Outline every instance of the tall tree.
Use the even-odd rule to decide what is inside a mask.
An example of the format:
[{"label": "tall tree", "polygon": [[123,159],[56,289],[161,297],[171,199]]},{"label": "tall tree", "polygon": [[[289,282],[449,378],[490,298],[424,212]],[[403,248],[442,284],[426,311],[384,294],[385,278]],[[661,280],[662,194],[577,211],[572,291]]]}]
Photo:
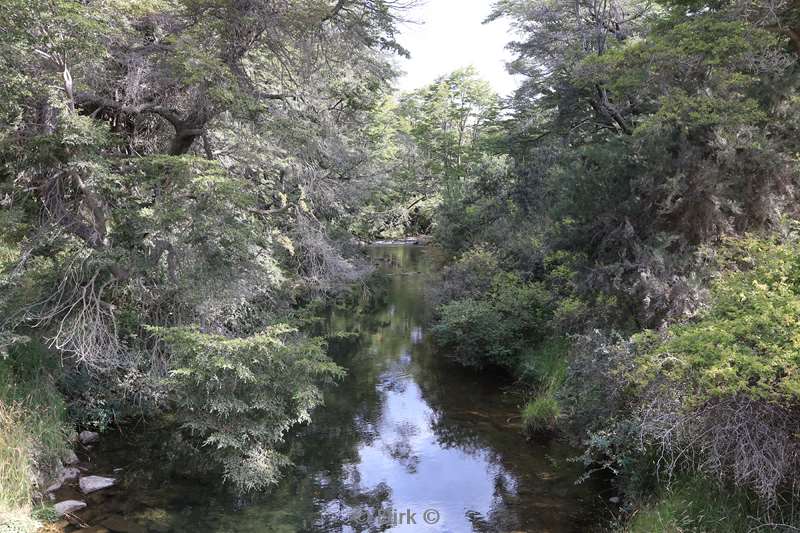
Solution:
[{"label": "tall tree", "polygon": [[[394,73],[386,59],[387,52],[404,52],[393,38],[402,3],[391,0],[177,0],[152,1],[98,0],[11,0],[0,10],[0,43],[4,98],[0,105],[4,242],[3,297],[4,332],[26,331],[42,337],[69,362],[69,372],[88,375],[99,397],[126,398],[177,410],[192,443],[215,443],[217,460],[240,488],[256,488],[274,481],[277,467],[286,462],[274,449],[292,423],[304,420],[320,399],[317,387],[339,373],[321,354],[318,343],[280,325],[299,288],[326,290],[358,275],[358,264],[343,256],[327,232],[358,200],[357,192],[372,173],[363,129],[370,111],[383,96]],[[276,381],[293,374],[295,390],[275,387],[252,391],[267,369]],[[200,405],[206,411],[202,421],[191,417]]]}]

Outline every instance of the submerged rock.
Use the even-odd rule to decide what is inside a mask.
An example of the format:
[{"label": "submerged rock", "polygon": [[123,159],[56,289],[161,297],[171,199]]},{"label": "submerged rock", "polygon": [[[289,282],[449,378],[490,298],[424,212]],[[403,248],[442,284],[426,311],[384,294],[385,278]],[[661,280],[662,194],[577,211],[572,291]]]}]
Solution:
[{"label": "submerged rock", "polygon": [[85,502],[76,500],[64,500],[66,501],[59,502],[54,505],[54,509],[59,516],[63,516],[65,514],[74,512],[85,508],[87,505]]},{"label": "submerged rock", "polygon": [[95,443],[99,441],[100,439],[99,433],[86,430],[79,433],[79,438],[81,443],[85,445]]},{"label": "submerged rock", "polygon": [[80,490],[85,494],[87,494],[115,485],[117,481],[113,478],[98,476],[86,476],[80,478],[79,483]]}]

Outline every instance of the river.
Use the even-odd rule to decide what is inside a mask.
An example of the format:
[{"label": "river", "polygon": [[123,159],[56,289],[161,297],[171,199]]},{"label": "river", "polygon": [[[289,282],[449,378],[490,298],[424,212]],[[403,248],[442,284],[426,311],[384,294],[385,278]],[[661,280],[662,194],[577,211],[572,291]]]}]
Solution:
[{"label": "river", "polygon": [[359,303],[332,310],[325,327],[333,338],[329,354],[348,371],[345,379],[325,393],[325,405],[314,411],[313,422],[294,431],[286,448],[294,462],[279,485],[267,494],[240,498],[223,489],[219,479],[185,475],[156,433],[129,428],[123,434],[109,435],[86,458],[93,473],[118,476],[121,485],[88,496],[89,508],[78,514],[85,525],[126,532],[285,532],[306,531],[555,532],[587,531],[597,519],[599,497],[593,487],[575,484],[581,467],[570,460],[577,453],[555,440],[542,443],[527,442],[519,430],[519,398],[505,389],[505,378],[462,369],[434,350],[426,332],[431,312],[425,297],[433,261],[429,249],[417,246],[384,246],[370,249],[380,271]]}]

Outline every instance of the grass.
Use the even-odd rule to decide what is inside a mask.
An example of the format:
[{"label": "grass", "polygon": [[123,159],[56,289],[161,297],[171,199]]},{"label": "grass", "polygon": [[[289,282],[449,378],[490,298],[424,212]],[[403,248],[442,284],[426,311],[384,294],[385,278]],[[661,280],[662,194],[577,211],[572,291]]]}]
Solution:
[{"label": "grass", "polygon": [[31,515],[33,511],[33,501],[37,492],[36,481],[40,472],[47,472],[55,466],[66,450],[68,438],[65,402],[55,386],[53,376],[58,370],[53,364],[44,347],[34,342],[13,347],[6,358],[0,358],[0,488],[0,531],[30,531],[37,522]]},{"label": "grass", "polygon": [[525,356],[521,361],[518,372],[524,380],[532,382],[536,391],[534,397],[526,404],[521,413],[523,426],[526,432],[530,434],[553,430],[561,411],[556,394],[566,378],[567,365],[568,342],[562,338],[545,342],[539,347]]},{"label": "grass", "polygon": [[557,400],[553,397],[541,394],[527,403],[522,412],[522,421],[526,432],[532,434],[552,430],[560,413],[560,407]]},{"label": "grass", "polygon": [[713,481],[697,476],[688,476],[675,481],[669,489],[663,489],[653,501],[643,506],[633,514],[628,524],[620,530],[626,533],[700,533],[744,533],[750,531],[753,525],[751,517],[757,515],[757,507],[753,500],[743,491],[729,490],[721,487]]}]

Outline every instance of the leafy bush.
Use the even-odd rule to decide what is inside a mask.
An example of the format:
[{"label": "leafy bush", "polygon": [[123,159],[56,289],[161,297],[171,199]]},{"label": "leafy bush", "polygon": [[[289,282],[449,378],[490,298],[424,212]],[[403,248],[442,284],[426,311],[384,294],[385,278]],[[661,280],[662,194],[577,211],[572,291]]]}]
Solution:
[{"label": "leafy bush", "polygon": [[481,367],[490,364],[505,364],[514,356],[514,349],[505,342],[511,340],[511,332],[506,330],[503,317],[487,300],[464,299],[447,303],[439,309],[440,317],[439,323],[432,330],[436,342],[464,365]]},{"label": "leafy bush", "polygon": [[711,305],[693,321],[673,326],[663,335],[650,332],[639,335],[641,348],[635,360],[636,369],[629,372],[636,386],[637,408],[642,438],[661,451],[658,467],[670,473],[679,468],[690,468],[735,482],[737,486],[750,488],[769,506],[774,506],[800,473],[800,442],[797,437],[800,361],[798,357],[800,320],[800,249],[795,241],[783,243],[749,238],[727,243],[720,253],[727,270],[713,285]]},{"label": "leafy bush", "polygon": [[288,463],[288,459],[275,450],[293,425],[309,421],[310,410],[322,402],[321,386],[343,375],[343,371],[325,355],[321,341],[300,336],[294,329],[284,325],[275,325],[260,334],[244,338],[229,338],[188,328],[149,328],[153,333],[166,343],[174,358],[169,380],[175,406],[191,443],[207,448],[210,455],[223,470],[226,478],[241,492],[255,490],[274,484],[277,480],[280,468]]},{"label": "leafy bush", "polygon": [[440,303],[445,303],[456,299],[479,298],[486,294],[491,289],[492,281],[501,271],[500,264],[496,252],[485,246],[475,246],[465,252],[452,263],[443,269],[441,286],[436,289],[435,300]]},{"label": "leafy bush", "polygon": [[454,357],[465,365],[478,367],[493,365],[514,368],[524,347],[541,341],[545,337],[549,312],[549,295],[541,283],[525,282],[516,274],[499,274],[494,277],[490,291],[482,298],[469,298],[453,301],[439,307],[440,320],[433,328],[434,339]]},{"label": "leafy bush", "polygon": [[697,405],[714,398],[724,398],[742,394],[752,399],[778,403],[792,401],[800,395],[800,378],[798,352],[800,345],[797,333],[800,328],[800,247],[793,244],[784,245],[749,238],[729,246],[728,259],[738,269],[717,280],[712,289],[712,305],[695,321],[672,327],[667,340],[640,360],[644,374],[650,377],[660,373],[669,380],[684,383],[692,389],[691,402]]}]

